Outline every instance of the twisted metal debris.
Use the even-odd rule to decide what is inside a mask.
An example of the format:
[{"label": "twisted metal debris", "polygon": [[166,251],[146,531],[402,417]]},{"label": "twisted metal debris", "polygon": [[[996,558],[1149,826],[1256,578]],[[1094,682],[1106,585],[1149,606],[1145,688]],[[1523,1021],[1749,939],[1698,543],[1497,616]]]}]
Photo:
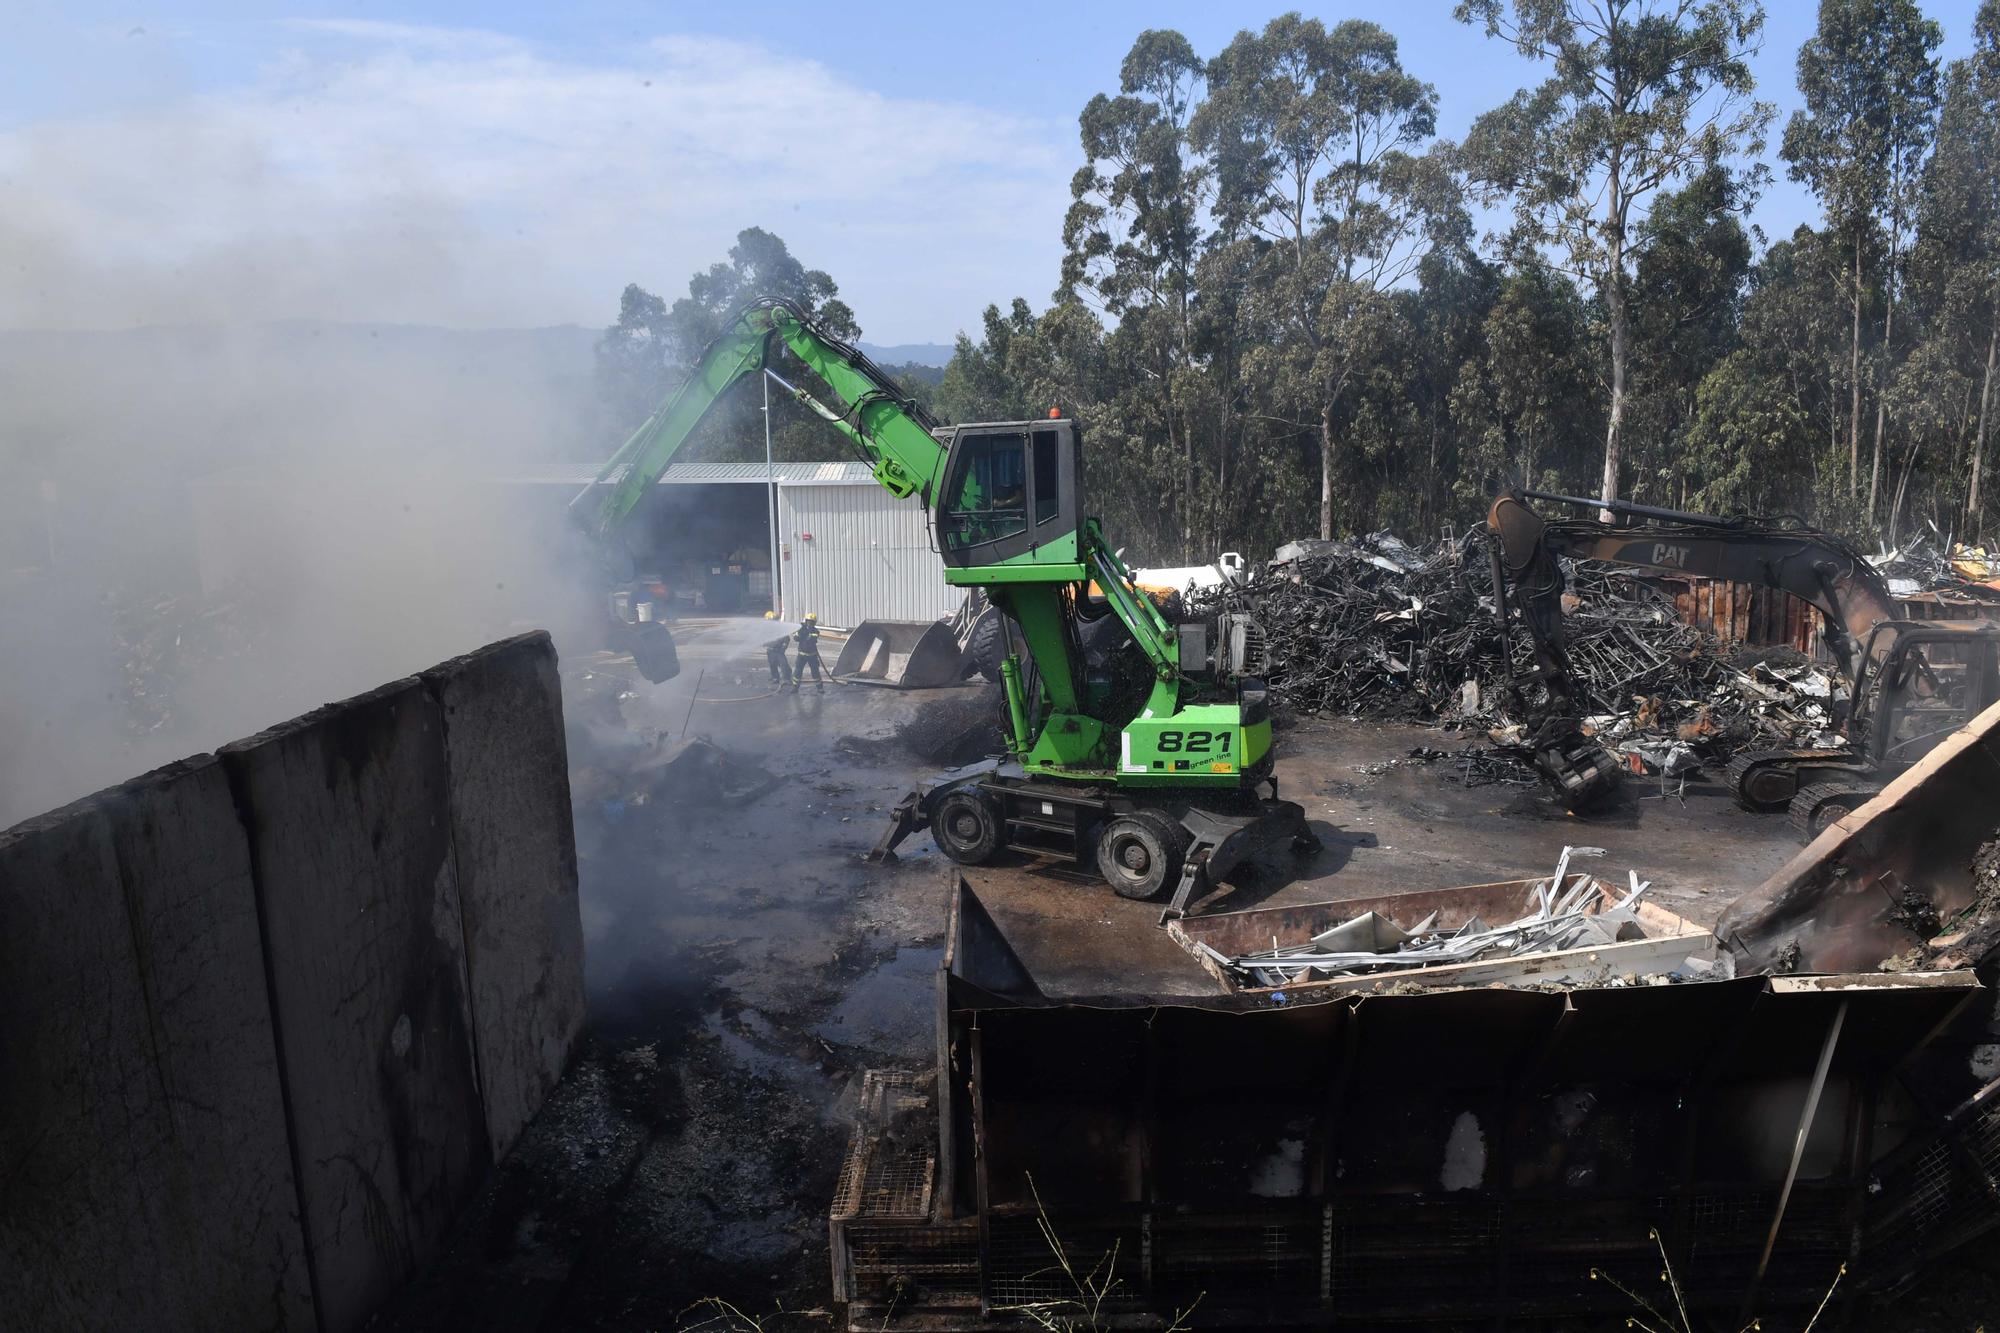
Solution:
[{"label": "twisted metal debris", "polygon": [[1639,929],[1632,908],[1651,885],[1629,872],[1628,892],[1613,905],[1604,884],[1591,875],[1567,873],[1573,856],[1602,856],[1602,848],[1565,846],[1553,877],[1538,882],[1531,892],[1533,910],[1511,922],[1492,928],[1475,917],[1450,932],[1437,928],[1435,912],[1407,931],[1372,911],[1335,926],[1308,941],[1230,957],[1203,943],[1196,946],[1249,985],[1268,987],[1383,970],[1403,970],[1552,952],[1596,944],[1609,944]]},{"label": "twisted metal debris", "polygon": [[[1277,703],[1297,714],[1405,721],[1482,729],[1503,746],[1519,739],[1517,681],[1529,680],[1527,636],[1512,635],[1513,661],[1502,658],[1483,532],[1418,549],[1382,531],[1356,540],[1291,542],[1250,581],[1188,592],[1190,610],[1201,616],[1224,610],[1254,617],[1267,636],[1267,682]],[[1566,562],[1565,631],[1570,659],[1593,712],[1588,727],[1636,771],[1678,773],[1704,762],[1721,762],[1741,748],[1815,743],[1832,725],[1844,690],[1836,674],[1787,649],[1744,651],[1686,623],[1661,587],[1628,574]],[[1457,765],[1467,784],[1508,778],[1488,765]]]}]

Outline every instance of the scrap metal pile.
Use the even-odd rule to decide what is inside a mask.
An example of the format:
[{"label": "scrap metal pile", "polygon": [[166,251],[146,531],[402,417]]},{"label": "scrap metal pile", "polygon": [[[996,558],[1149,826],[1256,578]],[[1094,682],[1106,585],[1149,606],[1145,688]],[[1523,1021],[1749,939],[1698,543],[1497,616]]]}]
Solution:
[{"label": "scrap metal pile", "polygon": [[[1523,632],[1508,635],[1512,659],[1503,658],[1482,532],[1418,549],[1385,532],[1347,541],[1290,542],[1255,578],[1188,593],[1194,614],[1230,611],[1252,616],[1267,636],[1267,679],[1276,702],[1300,715],[1411,721],[1483,729],[1504,746],[1519,735],[1514,682],[1529,679],[1529,645]],[[1634,770],[1676,774],[1703,762],[1722,762],[1739,749],[1817,743],[1832,725],[1844,689],[1836,673],[1787,650],[1741,651],[1686,623],[1659,585],[1599,566],[1566,564],[1565,629],[1571,663],[1593,711],[1587,727]]]},{"label": "scrap metal pile", "polygon": [[1868,558],[1885,577],[1894,595],[1905,597],[1924,592],[1939,592],[1984,602],[2000,602],[2000,558],[1983,548],[1953,542],[1933,529],[1930,534],[1918,534],[1896,548]]},{"label": "scrap metal pile", "polygon": [[1628,892],[1614,904],[1604,884],[1591,875],[1567,873],[1572,857],[1603,855],[1603,848],[1565,847],[1552,878],[1536,883],[1531,893],[1532,911],[1500,926],[1489,926],[1475,917],[1449,932],[1436,928],[1436,912],[1407,930],[1371,910],[1301,942],[1229,957],[1203,943],[1195,946],[1251,986],[1269,987],[1296,984],[1330,977],[1516,957],[1612,943],[1644,935],[1632,908],[1651,885],[1629,872]]}]

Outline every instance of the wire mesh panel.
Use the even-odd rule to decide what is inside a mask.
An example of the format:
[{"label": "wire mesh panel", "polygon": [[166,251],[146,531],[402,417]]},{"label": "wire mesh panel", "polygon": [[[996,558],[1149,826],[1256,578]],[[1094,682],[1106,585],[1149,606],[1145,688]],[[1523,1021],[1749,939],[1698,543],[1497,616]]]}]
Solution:
[{"label": "wire mesh panel", "polygon": [[1911,1255],[1938,1252],[1961,1243],[2000,1223],[2000,1097],[1990,1097],[1932,1141],[1882,1169],[1871,1195],[1864,1230],[1866,1255],[1882,1259],[1870,1269],[1888,1266]]},{"label": "wire mesh panel", "polygon": [[899,1071],[868,1071],[864,1076],[857,1122],[838,1179],[829,1223],[836,1299],[873,1318],[885,1318],[889,1312],[939,1305],[976,1305],[980,1283],[979,1234],[976,1219],[937,1221],[931,1216],[936,1169],[935,1113],[929,1076]]},{"label": "wire mesh panel", "polygon": [[[1363,1311],[1419,1304],[1445,1306],[1456,1302],[1477,1309],[1496,1288],[1496,1245],[1501,1233],[1501,1206],[1491,1199],[1439,1200],[1374,1197],[1338,1199],[1334,1205],[1330,1285],[1335,1309]],[[1421,1287],[1412,1285],[1413,1273],[1422,1273]]]},{"label": "wire mesh panel", "polygon": [[988,1228],[988,1289],[990,1306],[996,1311],[1036,1309],[1050,1316],[1072,1320],[1089,1320],[1100,1314],[1127,1313],[1145,1310],[1146,1229],[1141,1219],[1085,1219],[1034,1214],[993,1217]]},{"label": "wire mesh panel", "polygon": [[1157,1214],[1150,1220],[1152,1289],[1157,1298],[1179,1309],[1198,1299],[1203,1308],[1293,1307],[1321,1302],[1325,1230],[1320,1208],[1264,1213],[1179,1215]]}]

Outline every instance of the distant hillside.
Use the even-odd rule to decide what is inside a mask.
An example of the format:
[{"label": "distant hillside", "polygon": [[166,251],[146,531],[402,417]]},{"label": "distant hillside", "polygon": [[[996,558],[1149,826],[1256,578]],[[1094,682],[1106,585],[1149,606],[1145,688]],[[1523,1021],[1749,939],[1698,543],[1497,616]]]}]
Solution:
[{"label": "distant hillside", "polygon": [[870,358],[885,366],[898,366],[911,363],[940,369],[947,365],[953,352],[952,345],[931,343],[887,345],[876,344],[863,340],[856,345]]}]

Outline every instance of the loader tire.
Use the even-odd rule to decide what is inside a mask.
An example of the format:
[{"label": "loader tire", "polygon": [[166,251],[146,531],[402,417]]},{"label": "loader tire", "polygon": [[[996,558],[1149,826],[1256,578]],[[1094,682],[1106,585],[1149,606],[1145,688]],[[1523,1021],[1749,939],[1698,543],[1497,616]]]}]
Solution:
[{"label": "loader tire", "polygon": [[1159,811],[1142,810],[1112,819],[1099,834],[1096,859],[1100,875],[1120,897],[1137,900],[1154,899],[1178,885],[1191,838],[1179,822]]},{"label": "loader tire", "polygon": [[1002,846],[1003,831],[998,812],[993,803],[976,789],[960,789],[946,794],[929,820],[934,842],[951,859],[959,864],[977,865],[989,862]]},{"label": "loader tire", "polygon": [[1001,679],[1001,663],[1006,654],[1006,633],[1001,611],[996,607],[988,607],[975,621],[969,634],[965,654],[970,674],[978,674],[990,683],[999,683]]}]

